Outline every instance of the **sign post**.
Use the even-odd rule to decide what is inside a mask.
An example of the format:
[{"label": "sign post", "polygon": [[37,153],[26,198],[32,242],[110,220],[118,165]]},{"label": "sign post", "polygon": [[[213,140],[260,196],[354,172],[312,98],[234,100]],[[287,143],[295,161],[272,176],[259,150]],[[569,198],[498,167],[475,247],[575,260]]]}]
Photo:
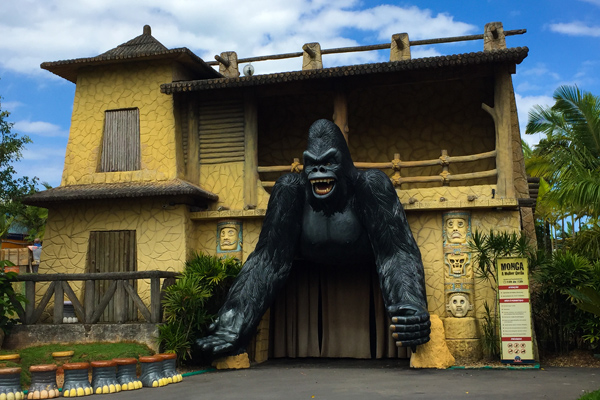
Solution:
[{"label": "sign post", "polygon": [[496,262],[496,268],[498,275],[498,289],[500,324],[501,350],[501,363],[521,364],[534,363],[531,319],[530,296],[528,276],[528,263],[526,258],[499,258]]}]

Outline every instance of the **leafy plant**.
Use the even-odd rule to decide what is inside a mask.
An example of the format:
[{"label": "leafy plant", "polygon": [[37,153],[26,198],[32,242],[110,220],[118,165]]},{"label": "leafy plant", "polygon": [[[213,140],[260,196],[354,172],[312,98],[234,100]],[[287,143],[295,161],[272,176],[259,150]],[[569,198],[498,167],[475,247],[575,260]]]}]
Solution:
[{"label": "leafy plant", "polygon": [[498,331],[499,330],[497,318],[495,311],[490,308],[489,304],[485,301],[484,308],[485,313],[483,317],[482,330],[482,345],[484,353],[486,356],[492,359],[498,359],[500,356],[500,348],[499,343],[500,343]]},{"label": "leafy plant", "polygon": [[191,345],[195,339],[203,336],[207,331],[209,326],[214,320],[219,309],[223,303],[228,290],[241,268],[241,263],[233,258],[221,259],[195,252],[185,264],[184,271],[174,284],[166,289],[163,301],[165,319],[165,323],[159,327],[159,343],[165,351],[177,353],[179,362],[187,360],[191,353]]},{"label": "leafy plant", "polygon": [[474,257],[475,276],[481,280],[489,281],[491,287],[495,292],[497,282],[496,259],[504,257],[526,257],[530,255],[531,251],[527,237],[521,234],[491,231],[488,235],[475,230],[469,243],[469,247]]},{"label": "leafy plant", "polygon": [[5,267],[15,266],[14,264],[7,260],[2,260],[0,263],[0,286],[0,328],[6,335],[10,334],[12,328],[18,321],[15,305],[12,301],[24,304],[27,300],[23,294],[15,292],[11,283],[18,275],[14,272],[3,272]]},{"label": "leafy plant", "polygon": [[545,351],[567,353],[571,348],[578,347],[585,341],[589,343],[598,331],[596,317],[579,310],[573,302],[571,291],[578,288],[591,287],[598,287],[600,276],[590,262],[584,256],[568,251],[556,251],[549,259],[539,264],[533,275],[534,290],[532,294],[532,306],[534,310],[534,319],[541,349]]}]

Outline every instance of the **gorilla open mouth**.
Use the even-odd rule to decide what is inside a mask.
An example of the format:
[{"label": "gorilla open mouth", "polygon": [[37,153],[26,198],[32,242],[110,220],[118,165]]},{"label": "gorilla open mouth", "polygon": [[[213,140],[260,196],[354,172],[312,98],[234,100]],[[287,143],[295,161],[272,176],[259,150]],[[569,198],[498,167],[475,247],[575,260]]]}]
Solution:
[{"label": "gorilla open mouth", "polygon": [[325,196],[329,194],[333,189],[335,185],[335,179],[329,178],[323,178],[319,179],[311,179],[310,181],[313,189],[313,193],[317,196]]}]

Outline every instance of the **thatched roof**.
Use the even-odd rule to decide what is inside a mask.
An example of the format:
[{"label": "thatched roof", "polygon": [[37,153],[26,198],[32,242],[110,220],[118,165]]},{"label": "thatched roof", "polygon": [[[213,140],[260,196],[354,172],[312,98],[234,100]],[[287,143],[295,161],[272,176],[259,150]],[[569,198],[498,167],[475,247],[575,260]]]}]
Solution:
[{"label": "thatched roof", "polygon": [[180,202],[191,203],[204,203],[218,201],[218,196],[195,185],[179,179],[165,181],[137,182],[87,184],[62,186],[42,191],[26,197],[23,202],[28,205],[47,207],[56,204],[61,203],[105,199],[123,199],[159,197],[179,198]]},{"label": "thatched roof", "polygon": [[143,34],[106,52],[94,57],[74,59],[51,62],[43,62],[40,67],[76,84],[78,70],[83,67],[132,62],[159,60],[169,60],[176,61],[187,66],[198,75],[198,79],[214,78],[223,77],[220,73],[205,63],[202,59],[186,48],[168,49],[152,36],[150,26],[146,25],[143,30]]},{"label": "thatched roof", "polygon": [[438,71],[478,65],[517,64],[521,63],[528,53],[528,47],[512,48],[434,57],[421,58],[399,61],[376,63],[309,70],[248,76],[242,76],[235,78],[222,78],[203,80],[182,81],[162,84],[161,89],[162,93],[171,94],[177,92],[211,90],[227,88],[258,86],[288,82],[373,75],[375,74],[400,73],[412,71]]}]

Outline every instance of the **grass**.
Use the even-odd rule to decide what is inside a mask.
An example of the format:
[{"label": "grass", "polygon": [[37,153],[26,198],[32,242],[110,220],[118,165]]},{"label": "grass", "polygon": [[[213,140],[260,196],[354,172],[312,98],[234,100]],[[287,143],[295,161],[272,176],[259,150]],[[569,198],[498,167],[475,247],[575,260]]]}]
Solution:
[{"label": "grass", "polygon": [[600,390],[598,390],[596,391],[587,393],[580,397],[579,400],[600,400]]},{"label": "grass", "polygon": [[74,351],[74,356],[67,362],[87,362],[103,360],[110,360],[114,358],[131,357],[137,358],[141,356],[153,355],[154,351],[142,344],[131,342],[119,342],[117,343],[101,343],[79,344],[54,344],[30,347],[18,350],[1,350],[0,354],[4,355],[9,354],[20,354],[21,360],[20,364],[9,362],[0,362],[0,366],[11,367],[22,367],[21,382],[23,388],[29,387],[31,379],[30,378],[29,367],[32,365],[47,364],[54,364],[58,363],[52,357],[52,352],[67,351]]}]

